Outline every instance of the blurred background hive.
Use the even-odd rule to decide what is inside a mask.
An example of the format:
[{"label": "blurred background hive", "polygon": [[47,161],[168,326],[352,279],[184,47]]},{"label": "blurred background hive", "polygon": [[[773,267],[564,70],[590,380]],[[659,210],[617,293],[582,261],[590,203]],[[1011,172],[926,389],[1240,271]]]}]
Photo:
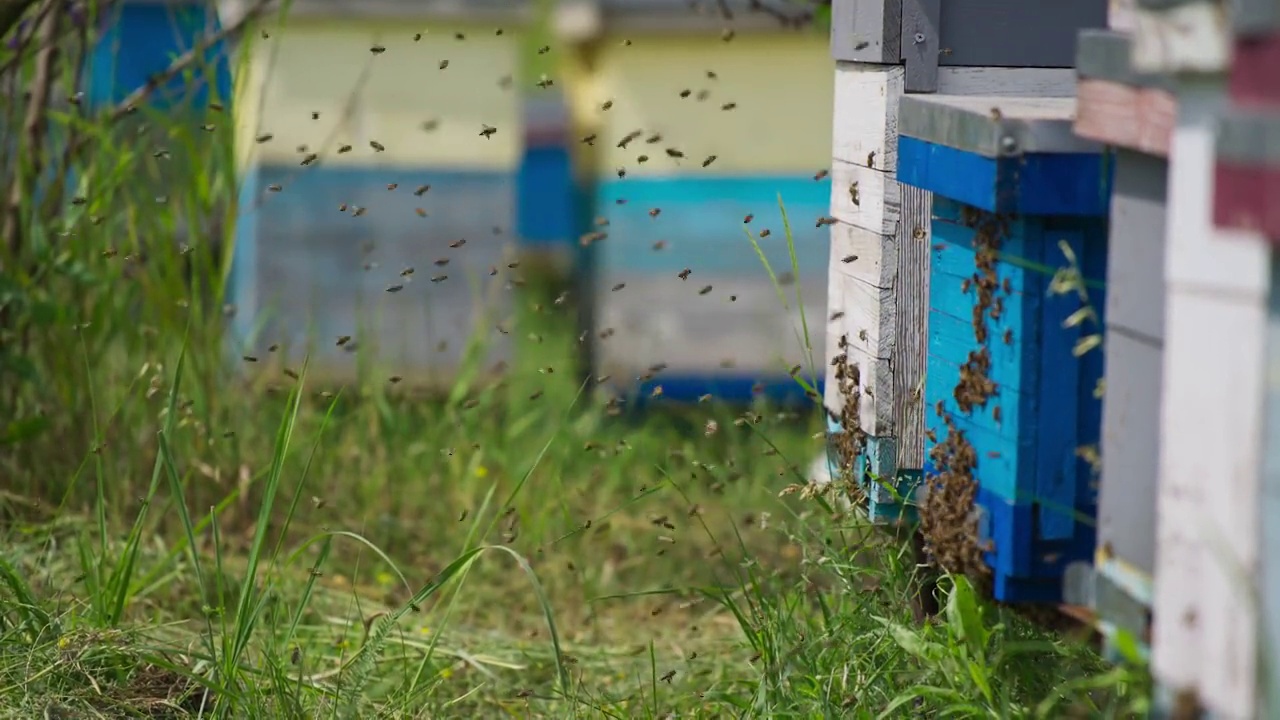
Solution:
[{"label": "blurred background hive", "polygon": [[[802,387],[786,375],[789,367],[802,364],[806,377],[823,356],[828,242],[815,220],[827,214],[831,185],[817,172],[829,164],[833,92],[826,35],[811,28],[794,30],[737,2],[736,36],[725,35],[726,22],[716,13],[694,14],[686,2],[614,0],[601,4],[599,35],[580,52],[590,78],[570,87],[580,132],[598,136],[593,144],[579,143],[579,160],[596,180],[590,196],[595,221],[583,233],[607,232],[607,238],[594,242],[596,370],[618,389],[648,397],[658,385],[665,397],[688,401],[706,392],[727,400],[750,400],[754,383],[763,382],[765,392],[777,398],[804,396]],[[758,245],[777,280],[776,286],[748,236],[769,229]],[[793,234],[795,267],[779,203],[781,199]],[[802,309],[812,350],[805,349]]]},{"label": "blurred background hive", "polygon": [[[382,2],[365,4],[300,0],[292,4],[286,23],[268,15],[246,39],[246,66],[238,78],[239,139],[244,176],[233,283],[238,315],[236,334],[247,352],[262,353],[274,342],[294,364],[309,350],[313,368],[323,376],[351,377],[361,356],[420,384],[448,384],[465,363],[485,364],[507,356],[510,347],[492,328],[509,314],[516,179],[521,150],[520,95],[515,88],[520,30],[514,2]],[[335,339],[348,334],[355,339],[339,348]]]}]

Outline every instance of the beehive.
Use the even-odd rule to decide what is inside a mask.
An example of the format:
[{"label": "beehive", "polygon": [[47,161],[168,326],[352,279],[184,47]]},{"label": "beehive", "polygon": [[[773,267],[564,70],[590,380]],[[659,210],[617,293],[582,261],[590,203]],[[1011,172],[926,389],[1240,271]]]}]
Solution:
[{"label": "beehive", "polygon": [[373,370],[429,386],[448,386],[463,368],[488,368],[509,355],[508,336],[494,330],[511,315],[512,284],[520,281],[520,271],[507,267],[514,259],[517,179],[522,139],[520,93],[512,86],[517,67],[519,26],[509,11],[485,2],[449,13],[447,4],[373,3],[364,8],[315,1],[294,3],[287,24],[278,25],[270,15],[254,29],[245,71],[238,78],[239,135],[244,176],[232,285],[238,310],[233,341],[238,351],[266,358],[269,345],[278,345],[281,362],[298,364],[306,353],[317,376],[345,379]]},{"label": "beehive", "polygon": [[[682,4],[666,2],[605,2],[600,36],[591,52],[592,80],[575,88],[578,118],[584,135],[595,135],[594,146],[581,149],[591,166],[593,214],[583,236],[593,236],[595,370],[617,391],[644,400],[659,391],[665,399],[692,400],[708,392],[726,400],[747,401],[760,391],[777,399],[803,398],[805,390],[787,372],[798,365],[811,382],[821,371],[828,245],[818,219],[826,216],[830,187],[823,171],[828,165],[832,94],[824,34],[782,29],[769,18],[744,16],[730,41],[723,40],[724,21],[697,17]],[[790,248],[779,203],[784,207],[793,237]]]},{"label": "beehive", "polygon": [[[1078,449],[1098,442],[1101,405],[1096,393],[1102,373],[1102,354],[1094,350],[1075,358],[1083,340],[1100,332],[1105,298],[1107,175],[1097,145],[1077,139],[1070,130],[1075,99],[934,96],[903,97],[899,116],[898,181],[933,192],[928,355],[924,397],[928,418],[924,496],[919,498],[922,529],[937,562],[951,571],[991,571],[994,597],[1007,601],[1058,600],[1065,563],[1087,557],[1093,551],[1096,481]],[[1049,293],[1057,268],[1069,264],[1085,279],[1066,293]],[[974,504],[979,508],[977,528],[968,527]],[[1077,292],[1087,288],[1087,301]]]}]

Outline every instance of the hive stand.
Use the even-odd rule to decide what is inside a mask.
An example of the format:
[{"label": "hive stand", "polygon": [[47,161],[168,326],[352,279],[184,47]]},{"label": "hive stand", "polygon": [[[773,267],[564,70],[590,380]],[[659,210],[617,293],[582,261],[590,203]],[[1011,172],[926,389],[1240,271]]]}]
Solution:
[{"label": "hive stand", "polygon": [[[1106,0],[1065,3],[1040,0],[834,0],[832,8],[831,51],[836,63],[831,202],[831,253],[826,344],[828,365],[824,404],[832,434],[855,430],[839,420],[847,401],[836,382],[833,361],[842,356],[859,369],[857,424],[866,449],[850,470],[866,492],[868,517],[879,523],[914,522],[911,491],[919,483],[924,460],[924,406],[922,396],[928,316],[928,256],[931,198],[927,191],[897,182],[899,100],[914,93],[999,96],[1068,96],[1074,91],[1074,34],[1081,28],[1105,24]],[[992,43],[992,28],[1018,28]]]},{"label": "hive stand", "polygon": [[1257,232],[1217,229],[1213,225],[1213,172],[1216,126],[1226,102],[1226,72],[1232,49],[1230,16],[1219,2],[1139,0],[1134,7],[1133,70],[1173,76],[1178,109],[1171,139],[1165,250],[1165,348],[1162,384],[1151,667],[1163,691],[1162,705],[1194,698],[1214,717],[1256,718],[1256,618],[1251,581],[1258,566],[1258,492],[1262,436],[1263,356],[1268,280],[1267,246]]},{"label": "hive stand", "polygon": [[1148,642],[1155,549],[1155,503],[1157,492],[1160,405],[1165,309],[1164,263],[1168,146],[1177,109],[1170,78],[1135,72],[1131,65],[1131,34],[1121,29],[1132,16],[1122,12],[1111,17],[1112,29],[1081,31],[1076,59],[1078,77],[1076,135],[1107,144],[1115,172],[1111,196],[1105,341],[1106,390],[1102,424],[1100,494],[1098,512],[1098,548],[1092,565],[1084,561],[1069,568],[1064,597],[1067,602],[1096,610],[1109,652],[1115,649],[1116,630],[1126,631],[1143,649]]},{"label": "hive stand", "polygon": [[1261,487],[1256,507],[1262,517],[1255,541],[1261,566],[1257,582],[1259,622],[1262,626],[1252,648],[1241,648],[1241,652],[1252,651],[1260,668],[1256,703],[1259,717],[1274,717],[1280,709],[1280,668],[1276,664],[1276,648],[1280,646],[1280,510],[1280,261],[1274,248],[1280,245],[1280,2],[1239,2],[1233,24],[1235,33],[1232,64],[1228,79],[1230,106],[1220,121],[1217,138],[1214,195],[1214,216],[1216,226],[1258,232],[1270,240],[1271,256],[1264,367],[1264,426]]},{"label": "hive stand", "polygon": [[[929,413],[925,468],[927,493],[940,492],[934,480],[962,470],[951,463],[945,448],[968,443],[974,456],[979,540],[992,573],[994,598],[1011,602],[1060,600],[1062,570],[1069,561],[1087,558],[1093,549],[1096,493],[1091,470],[1077,450],[1098,440],[1101,408],[1095,393],[1103,370],[1100,351],[1077,353],[1100,329],[1107,247],[1106,224],[1109,172],[1097,145],[1072,134],[1075,99],[935,96],[904,96],[900,107],[898,171],[900,182],[933,192],[928,358],[923,398]],[[1088,298],[1080,296],[1080,282],[1068,292],[1049,292],[1057,269],[1072,265],[1082,275]],[[965,409],[958,402],[967,392],[990,396]],[[992,384],[984,391],[975,390],[984,377]]]}]

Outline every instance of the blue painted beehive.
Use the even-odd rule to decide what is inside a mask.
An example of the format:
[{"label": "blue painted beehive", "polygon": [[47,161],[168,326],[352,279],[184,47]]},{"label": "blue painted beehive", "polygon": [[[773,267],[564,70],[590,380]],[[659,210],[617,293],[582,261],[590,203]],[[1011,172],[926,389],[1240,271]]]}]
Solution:
[{"label": "blue painted beehive", "polygon": [[[992,572],[994,598],[1004,601],[1058,601],[1063,570],[1068,562],[1090,559],[1095,541],[1096,482],[1079,449],[1099,441],[1101,401],[1095,396],[1102,373],[1102,354],[1080,341],[1101,331],[1102,291],[1092,282],[1051,289],[1060,268],[1074,267],[1086,281],[1105,278],[1109,172],[1098,147],[1071,134],[1074,99],[906,96],[900,107],[898,180],[933,192],[928,351],[925,398],[927,408],[926,483],[918,500],[923,528],[935,560],[951,571],[981,559]],[[954,532],[969,519],[967,502],[978,505],[976,533]],[[1087,304],[1077,288],[1087,287]]]}]

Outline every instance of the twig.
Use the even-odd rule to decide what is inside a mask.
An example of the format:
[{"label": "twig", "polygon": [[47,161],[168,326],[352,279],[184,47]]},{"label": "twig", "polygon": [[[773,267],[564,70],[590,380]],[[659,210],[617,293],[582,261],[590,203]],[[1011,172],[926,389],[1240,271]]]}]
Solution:
[{"label": "twig", "polygon": [[29,144],[25,165],[21,162],[16,166],[10,188],[3,235],[7,239],[11,254],[16,258],[21,247],[21,217],[24,196],[29,196],[42,163],[42,152],[47,120],[47,109],[50,98],[55,66],[59,52],[57,46],[50,42],[56,34],[62,18],[63,0],[45,0],[51,7],[42,21],[38,33],[44,45],[37,56],[32,85],[32,89],[23,126],[23,131]]},{"label": "twig", "polygon": [[29,8],[39,0],[0,0],[0,38],[7,36],[10,30],[18,23]]}]

